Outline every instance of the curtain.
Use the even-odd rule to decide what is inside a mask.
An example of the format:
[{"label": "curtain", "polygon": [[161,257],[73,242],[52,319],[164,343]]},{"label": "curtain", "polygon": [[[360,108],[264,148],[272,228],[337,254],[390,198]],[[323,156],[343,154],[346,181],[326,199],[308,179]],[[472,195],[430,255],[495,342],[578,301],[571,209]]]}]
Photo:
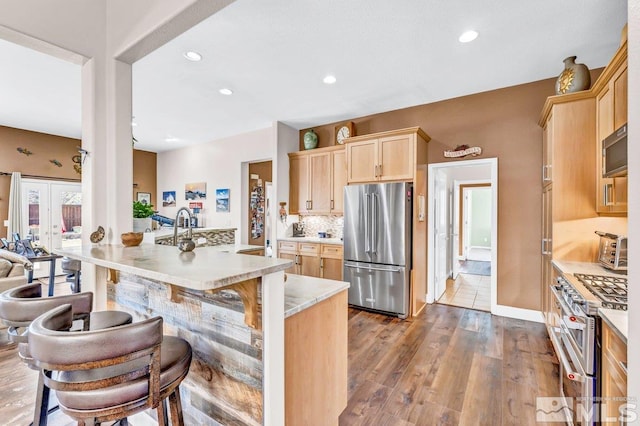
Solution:
[{"label": "curtain", "polygon": [[11,182],[9,200],[8,225],[7,232],[7,238],[11,239],[14,233],[18,233],[21,237],[24,237],[23,232],[22,196],[21,185],[21,172],[13,172],[11,176]]}]

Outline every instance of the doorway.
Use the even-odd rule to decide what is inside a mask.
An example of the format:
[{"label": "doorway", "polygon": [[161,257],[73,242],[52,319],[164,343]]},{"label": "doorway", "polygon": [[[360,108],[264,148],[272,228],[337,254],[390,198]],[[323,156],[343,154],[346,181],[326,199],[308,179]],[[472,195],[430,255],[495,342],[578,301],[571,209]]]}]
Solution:
[{"label": "doorway", "polygon": [[[52,181],[33,179],[22,179],[22,209],[24,213],[23,228],[27,234],[21,237],[30,239],[34,246],[43,247],[50,252],[55,248],[67,248],[81,245],[82,227],[82,188],[80,183]],[[34,278],[49,276],[49,267],[47,262],[34,262]],[[59,259],[56,265],[56,275],[62,275]]]},{"label": "doorway", "polygon": [[249,185],[247,229],[248,233],[247,240],[248,244],[266,247],[266,241],[271,239],[271,232],[270,225],[266,215],[269,207],[267,204],[269,195],[267,189],[271,192],[272,172],[272,160],[266,161],[248,163],[248,181]]},{"label": "doorway", "polygon": [[429,197],[428,234],[428,249],[427,303],[436,302],[475,309],[489,311],[497,304],[496,290],[497,282],[497,158],[430,164],[428,174]]}]

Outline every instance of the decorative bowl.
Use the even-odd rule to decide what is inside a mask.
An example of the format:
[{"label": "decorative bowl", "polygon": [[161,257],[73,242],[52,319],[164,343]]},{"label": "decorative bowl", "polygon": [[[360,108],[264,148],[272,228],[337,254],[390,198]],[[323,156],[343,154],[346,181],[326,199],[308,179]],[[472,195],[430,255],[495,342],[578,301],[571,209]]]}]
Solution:
[{"label": "decorative bowl", "polygon": [[141,232],[129,232],[121,234],[121,239],[124,246],[129,247],[137,246],[142,242],[143,238],[143,233]]}]

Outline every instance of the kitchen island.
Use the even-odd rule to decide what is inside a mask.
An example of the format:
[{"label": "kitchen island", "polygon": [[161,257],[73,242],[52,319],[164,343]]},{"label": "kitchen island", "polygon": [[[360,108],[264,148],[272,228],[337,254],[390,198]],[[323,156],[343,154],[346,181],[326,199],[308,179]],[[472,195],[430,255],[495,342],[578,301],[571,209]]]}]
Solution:
[{"label": "kitchen island", "polygon": [[[346,404],[346,290],[349,283],[327,280],[312,283],[294,276],[286,285],[284,271],[292,263],[286,260],[221,252],[217,247],[200,247],[190,253],[181,253],[174,247],[152,244],[144,244],[137,247],[124,247],[117,245],[98,245],[56,250],[58,254],[96,265],[98,269],[95,291],[107,293],[110,307],[127,311],[137,320],[159,315],[164,318],[165,332],[185,338],[193,347],[194,357],[190,372],[182,386],[182,402],[186,424],[281,425],[285,423],[285,374],[289,388],[310,386],[306,368],[308,355],[295,350],[291,354],[295,360],[285,369],[285,353],[291,349],[309,347],[316,339],[338,368],[323,372],[322,379],[341,389],[334,392],[338,396],[330,414],[335,420]],[[286,409],[312,413],[320,412],[326,404],[322,397],[312,400],[300,399],[304,394],[292,398]],[[288,314],[291,320],[302,318],[290,331],[285,332],[285,318]],[[304,330],[305,323],[315,327],[309,333]],[[333,382],[326,377],[336,377]]]}]

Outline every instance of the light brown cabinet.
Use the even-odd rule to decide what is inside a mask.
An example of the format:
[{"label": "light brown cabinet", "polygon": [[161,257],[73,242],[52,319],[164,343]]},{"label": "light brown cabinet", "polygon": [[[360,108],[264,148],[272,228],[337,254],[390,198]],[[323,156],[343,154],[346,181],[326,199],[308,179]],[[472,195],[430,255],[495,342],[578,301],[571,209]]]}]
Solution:
[{"label": "light brown cabinet", "polygon": [[414,181],[415,173],[417,164],[426,164],[427,152],[427,142],[431,139],[419,128],[411,128],[354,137],[346,140],[347,184],[386,181]]},{"label": "light brown cabinet", "polygon": [[599,214],[627,214],[627,177],[602,178],[602,140],[627,122],[627,46],[625,42],[620,48],[610,63],[605,69],[592,89],[596,93],[597,105],[596,109],[597,123],[596,168],[597,180],[596,208]]},{"label": "light brown cabinet", "polygon": [[320,244],[302,242],[278,241],[278,257],[294,261],[294,265],[284,271],[289,273],[316,277],[320,277]]},{"label": "light brown cabinet", "polygon": [[278,241],[278,257],[280,258],[292,260],[295,264],[285,272],[313,277],[342,280],[343,247],[336,244],[324,244],[303,242],[283,241]]},{"label": "light brown cabinet", "polygon": [[602,385],[602,399],[603,403],[601,406],[602,424],[616,425],[625,424],[620,412],[622,404],[626,404],[627,390],[627,345],[610,327],[605,321],[602,321],[602,368],[601,373]]},{"label": "light brown cabinet", "polygon": [[595,159],[593,155],[596,143],[595,97],[587,91],[565,95],[554,96],[547,99],[539,123],[543,129],[542,205],[541,242],[541,305],[548,325],[553,324],[554,301],[549,287],[554,281],[553,259],[582,261],[592,258],[594,247],[594,234],[577,225],[583,219],[598,217],[595,208]]},{"label": "light brown cabinet", "polygon": [[337,280],[341,281],[343,276],[343,247],[339,245],[327,244],[322,244],[320,250],[320,258],[321,278]]},{"label": "light brown cabinet", "polygon": [[323,148],[307,151],[294,152],[289,154],[290,166],[290,214],[342,214],[342,192],[346,179],[346,170],[344,160],[344,147],[335,147]]}]

